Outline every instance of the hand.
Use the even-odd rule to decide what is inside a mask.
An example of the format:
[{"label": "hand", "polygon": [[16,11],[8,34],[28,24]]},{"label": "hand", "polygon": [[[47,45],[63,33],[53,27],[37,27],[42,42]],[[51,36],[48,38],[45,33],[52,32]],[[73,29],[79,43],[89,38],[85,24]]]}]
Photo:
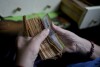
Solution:
[{"label": "hand", "polygon": [[17,60],[17,65],[20,65],[24,67],[33,67],[34,62],[37,56],[39,51],[40,45],[44,39],[48,36],[49,32],[49,29],[46,29],[44,30],[39,34],[33,38],[31,37],[26,37],[26,38],[22,36],[19,36],[18,39],[18,52],[16,60]]},{"label": "hand", "polygon": [[68,51],[66,52],[78,52],[85,53],[89,51],[90,51],[91,45],[91,43],[87,40],[83,38],[82,38],[75,34],[67,30],[65,30],[53,24],[52,23],[52,27],[54,31],[58,34],[65,46],[64,51],[64,52]]}]

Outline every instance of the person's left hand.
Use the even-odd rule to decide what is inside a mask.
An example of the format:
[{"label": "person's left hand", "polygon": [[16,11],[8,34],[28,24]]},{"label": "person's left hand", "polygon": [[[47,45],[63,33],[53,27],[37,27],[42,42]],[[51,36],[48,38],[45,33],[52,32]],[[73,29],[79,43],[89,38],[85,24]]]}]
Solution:
[{"label": "person's left hand", "polygon": [[17,60],[17,65],[25,67],[33,67],[34,62],[37,56],[39,51],[40,45],[44,39],[48,36],[49,32],[49,29],[46,29],[44,30],[39,34],[33,38],[31,37],[26,37],[26,38],[22,36],[19,36],[18,39],[18,52],[16,60]]}]

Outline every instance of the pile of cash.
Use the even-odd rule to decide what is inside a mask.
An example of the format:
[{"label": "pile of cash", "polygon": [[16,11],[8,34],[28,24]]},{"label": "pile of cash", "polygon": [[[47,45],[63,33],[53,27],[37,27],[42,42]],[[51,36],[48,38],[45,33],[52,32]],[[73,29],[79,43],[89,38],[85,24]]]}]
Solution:
[{"label": "pile of cash", "polygon": [[50,32],[48,36],[42,43],[40,47],[40,49],[39,54],[42,60],[49,59],[55,58],[54,59],[58,57],[56,56],[61,56],[62,54],[62,53],[64,46],[62,42],[60,37],[54,32],[51,26],[52,22],[47,14],[46,17],[45,15],[43,19],[42,19],[38,17],[30,19],[27,20],[25,16],[23,18],[24,34],[27,36],[29,36],[33,37],[37,35],[39,33],[44,29],[49,28],[50,30]]}]

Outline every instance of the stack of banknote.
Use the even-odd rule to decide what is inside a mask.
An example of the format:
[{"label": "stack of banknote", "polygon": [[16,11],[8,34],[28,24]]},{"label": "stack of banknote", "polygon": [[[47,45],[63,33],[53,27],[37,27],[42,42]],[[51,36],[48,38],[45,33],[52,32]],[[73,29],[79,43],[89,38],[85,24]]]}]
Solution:
[{"label": "stack of banknote", "polygon": [[52,22],[49,16],[47,15],[45,15],[43,19],[42,17],[42,19],[38,17],[30,19],[27,19],[24,15],[23,19],[24,33],[26,36],[30,36],[34,37],[35,36],[39,33],[44,29],[49,28],[50,30],[50,32],[48,36],[42,43],[40,47],[39,56],[40,54],[41,59],[45,60],[46,59],[52,59],[52,58],[56,59],[57,57],[62,55],[63,50],[64,46],[62,41],[61,40],[61,39],[54,31],[51,26],[52,24]]}]

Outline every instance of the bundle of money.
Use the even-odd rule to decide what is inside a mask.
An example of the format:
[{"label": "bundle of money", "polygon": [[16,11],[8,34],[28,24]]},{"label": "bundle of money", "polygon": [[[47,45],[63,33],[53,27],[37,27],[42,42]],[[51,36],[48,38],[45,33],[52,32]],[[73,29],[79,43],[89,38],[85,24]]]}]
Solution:
[{"label": "bundle of money", "polygon": [[58,57],[56,56],[61,56],[63,51],[64,46],[60,38],[53,30],[51,26],[52,22],[47,14],[43,19],[42,19],[38,17],[30,19],[27,20],[25,16],[23,18],[24,34],[27,36],[35,37],[33,36],[35,36],[43,30],[43,29],[48,28],[50,29],[50,32],[48,36],[42,43],[40,47],[40,51],[39,54],[42,60],[54,58],[55,59]]}]

